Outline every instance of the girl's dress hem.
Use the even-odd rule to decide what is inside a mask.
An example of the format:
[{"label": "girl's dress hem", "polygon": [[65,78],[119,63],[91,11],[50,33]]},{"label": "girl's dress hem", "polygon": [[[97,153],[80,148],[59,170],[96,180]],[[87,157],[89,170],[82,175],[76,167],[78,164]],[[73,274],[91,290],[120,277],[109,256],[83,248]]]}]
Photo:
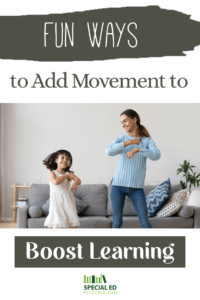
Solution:
[{"label": "girl's dress hem", "polygon": [[70,223],[64,224],[65,223],[59,224],[45,224],[44,226],[48,227],[49,228],[64,228],[73,227],[80,226],[80,222],[72,222],[74,223]]}]

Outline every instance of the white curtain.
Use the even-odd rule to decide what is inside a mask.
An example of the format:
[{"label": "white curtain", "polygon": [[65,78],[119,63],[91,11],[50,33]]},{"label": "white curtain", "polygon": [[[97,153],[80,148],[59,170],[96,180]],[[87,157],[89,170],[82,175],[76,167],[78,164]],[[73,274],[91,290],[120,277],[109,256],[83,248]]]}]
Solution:
[{"label": "white curtain", "polygon": [[1,115],[2,117],[2,110],[1,112],[2,106],[1,102],[0,104],[0,222],[1,222],[2,206],[2,166],[1,161],[2,163],[2,120]]}]

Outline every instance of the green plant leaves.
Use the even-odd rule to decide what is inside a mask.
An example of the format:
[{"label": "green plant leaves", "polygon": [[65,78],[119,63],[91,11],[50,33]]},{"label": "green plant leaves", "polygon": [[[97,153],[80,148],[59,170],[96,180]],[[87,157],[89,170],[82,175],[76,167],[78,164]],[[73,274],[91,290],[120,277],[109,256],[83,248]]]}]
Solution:
[{"label": "green plant leaves", "polygon": [[182,186],[182,189],[186,189],[186,184],[182,181],[180,181],[180,185]]},{"label": "green plant leaves", "polygon": [[[200,179],[198,179],[200,176],[200,172],[197,176],[196,174],[197,173],[193,171],[193,168],[196,168],[196,166],[190,165],[190,161],[184,160],[183,164],[180,164],[181,168],[178,168],[177,171],[177,175],[182,172],[183,174],[184,172],[183,177],[187,178],[186,179],[186,182],[180,181],[180,183],[182,187],[182,189],[186,189],[187,187],[188,182],[189,184],[189,185],[190,190],[192,185],[194,185],[194,187],[196,187],[196,183],[199,187]],[[192,173],[192,174],[189,172],[190,170]]]}]

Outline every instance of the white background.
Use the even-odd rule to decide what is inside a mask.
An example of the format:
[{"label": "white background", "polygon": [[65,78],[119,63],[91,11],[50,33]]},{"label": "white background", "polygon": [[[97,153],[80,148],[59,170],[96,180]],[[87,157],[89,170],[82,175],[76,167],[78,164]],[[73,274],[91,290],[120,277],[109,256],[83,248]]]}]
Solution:
[{"label": "white background", "polygon": [[[101,62],[78,62],[68,63],[62,62],[58,63],[15,61],[10,60],[0,61],[0,74],[1,102],[73,103],[154,103],[190,103],[199,102],[199,64],[200,46],[193,51],[188,52],[186,57],[153,58],[149,59],[124,59]],[[6,297],[20,299],[40,298],[44,297],[48,299],[76,297],[102,297],[100,296],[83,295],[82,279],[84,274],[90,275],[93,269],[14,269],[14,235],[84,235],[179,235],[186,235],[186,269],[95,269],[95,275],[104,273],[109,283],[118,285],[118,295],[109,296],[119,299],[125,296],[133,298],[138,297],[142,299],[163,299],[179,297],[183,299],[198,297],[199,291],[196,272],[200,266],[199,255],[199,230],[154,230],[150,232],[146,230],[100,230],[69,231],[61,231],[54,233],[44,230],[12,230],[0,229],[0,265],[1,271],[0,280],[0,295]],[[65,90],[61,89],[11,89],[10,78],[13,74],[17,77],[27,77],[30,81],[34,79],[37,72],[46,78],[54,71],[60,75],[66,71],[70,74],[75,73],[81,75],[88,73],[95,77],[158,77],[162,75],[168,79],[172,74],[176,77],[186,77],[190,83],[186,89],[173,89],[169,87],[165,89],[133,89],[69,89]],[[76,1],[72,3],[68,1],[8,1],[1,4],[1,15],[17,15],[58,13],[78,11],[107,7],[136,6],[159,5],[163,8],[177,10],[191,15],[191,19],[200,20],[199,1],[148,1],[112,1],[86,2]],[[191,131],[196,130],[198,136],[198,128],[193,128],[191,123],[187,124],[187,118],[184,120],[187,126],[191,126]],[[193,141],[189,140],[189,142],[193,148]],[[188,143],[188,139],[182,144]]]}]

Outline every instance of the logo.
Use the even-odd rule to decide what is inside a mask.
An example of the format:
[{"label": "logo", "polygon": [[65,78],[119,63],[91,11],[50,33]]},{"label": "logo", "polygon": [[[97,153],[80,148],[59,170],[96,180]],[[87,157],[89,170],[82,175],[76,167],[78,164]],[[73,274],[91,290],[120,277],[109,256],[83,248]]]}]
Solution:
[{"label": "logo", "polygon": [[101,274],[100,275],[99,277],[98,277],[94,275],[89,276],[85,275],[83,276],[84,290],[83,294],[117,294],[117,286],[115,285],[107,284],[106,276]]}]

